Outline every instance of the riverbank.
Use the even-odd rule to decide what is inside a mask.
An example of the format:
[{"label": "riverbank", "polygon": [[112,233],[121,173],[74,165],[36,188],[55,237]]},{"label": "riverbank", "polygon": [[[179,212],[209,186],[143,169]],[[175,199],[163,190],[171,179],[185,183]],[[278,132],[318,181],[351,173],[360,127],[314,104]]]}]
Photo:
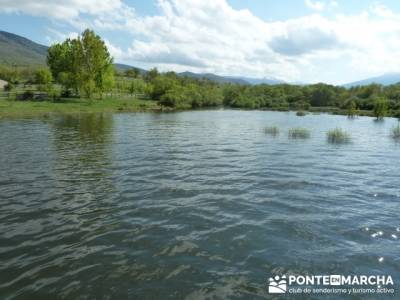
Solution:
[{"label": "riverbank", "polygon": [[165,111],[164,107],[158,105],[157,101],[133,99],[120,99],[109,98],[101,100],[73,99],[62,99],[58,102],[46,101],[26,101],[0,100],[0,118],[13,118],[36,117],[45,117],[50,115],[63,114],[92,113],[134,112],[153,111]]},{"label": "riverbank", "polygon": [[[105,98],[101,100],[93,100],[73,98],[64,98],[56,102],[50,101],[18,101],[14,100],[0,99],[0,118],[18,118],[41,117],[47,117],[51,115],[86,113],[106,113],[129,112],[167,112],[179,110],[192,110],[190,109],[178,109],[167,107],[160,105],[154,100],[150,100],[126,98],[119,99],[115,98]],[[338,115],[347,115],[347,110],[334,107],[311,107],[304,113],[326,113]],[[373,116],[373,111],[365,110],[358,110],[356,114],[359,116]],[[278,111],[289,111],[287,108],[281,109],[261,108],[255,110]],[[388,117],[398,117],[395,114],[388,112]],[[216,107],[211,107],[215,109]]]}]

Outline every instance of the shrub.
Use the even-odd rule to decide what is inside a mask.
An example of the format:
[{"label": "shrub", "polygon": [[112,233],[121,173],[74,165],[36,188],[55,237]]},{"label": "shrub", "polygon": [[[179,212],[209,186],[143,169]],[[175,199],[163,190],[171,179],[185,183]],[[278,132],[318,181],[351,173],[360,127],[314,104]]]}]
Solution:
[{"label": "shrub", "polygon": [[3,87],[4,91],[9,92],[14,89],[14,85],[10,82],[9,82]]},{"label": "shrub", "polygon": [[397,110],[393,112],[393,117],[400,119],[400,110]]},{"label": "shrub", "polygon": [[337,128],[327,132],[327,138],[329,143],[341,144],[350,142],[351,138],[349,134],[343,130],[339,128]]},{"label": "shrub", "polygon": [[279,135],[279,128],[277,127],[265,127],[264,129],[264,133],[272,136],[276,136]]},{"label": "shrub", "polygon": [[65,98],[69,98],[73,95],[72,94],[71,90],[67,89],[63,90],[61,93],[61,97]]},{"label": "shrub", "polygon": [[356,115],[356,111],[357,109],[356,102],[353,100],[349,102],[347,106],[347,116],[350,118],[354,118]]},{"label": "shrub", "polygon": [[398,125],[392,128],[392,133],[391,135],[394,139],[399,140],[400,140],[400,124],[398,124]]},{"label": "shrub", "polygon": [[386,99],[382,98],[379,98],[375,100],[374,105],[373,113],[376,118],[376,119],[381,120],[386,116],[388,108],[388,102]]},{"label": "shrub", "polygon": [[289,138],[298,139],[305,139],[310,137],[310,132],[308,129],[302,128],[294,128],[290,129],[288,134]]},{"label": "shrub", "polygon": [[34,98],[34,93],[32,91],[28,90],[26,91],[22,94],[17,95],[17,100],[33,100]]},{"label": "shrub", "polygon": [[296,116],[304,116],[307,114],[303,111],[297,111],[296,114]]}]

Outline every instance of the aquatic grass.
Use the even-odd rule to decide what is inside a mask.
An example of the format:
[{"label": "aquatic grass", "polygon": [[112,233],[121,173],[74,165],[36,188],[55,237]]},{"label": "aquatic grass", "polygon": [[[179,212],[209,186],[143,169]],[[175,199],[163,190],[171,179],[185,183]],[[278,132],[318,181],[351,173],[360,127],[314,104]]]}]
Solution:
[{"label": "aquatic grass", "polygon": [[264,129],[264,133],[272,136],[276,136],[279,135],[279,128],[275,126],[270,126],[272,127],[265,127]]},{"label": "aquatic grass", "polygon": [[308,129],[304,128],[293,128],[289,130],[288,134],[289,138],[296,139],[306,139],[310,137],[310,132]]},{"label": "aquatic grass", "polygon": [[338,144],[343,144],[348,143],[351,141],[351,137],[349,133],[340,128],[336,128],[332,130],[329,130],[327,133],[327,138],[329,143]]},{"label": "aquatic grass", "polygon": [[392,128],[392,132],[391,135],[393,139],[398,140],[400,141],[400,124],[398,124],[398,125]]}]

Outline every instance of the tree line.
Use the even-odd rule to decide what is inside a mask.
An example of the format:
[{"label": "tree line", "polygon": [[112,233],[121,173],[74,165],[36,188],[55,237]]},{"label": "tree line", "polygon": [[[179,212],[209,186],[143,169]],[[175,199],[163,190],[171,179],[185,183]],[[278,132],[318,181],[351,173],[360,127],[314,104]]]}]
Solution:
[{"label": "tree line", "polygon": [[296,110],[307,110],[314,107],[329,108],[346,111],[349,116],[353,116],[363,111],[371,111],[379,118],[389,114],[400,117],[400,83],[388,86],[373,84],[348,88],[326,84],[299,85],[283,84],[272,85],[264,84],[252,85],[230,84],[221,84],[204,78],[198,79],[178,76],[175,72],[161,73],[155,68],[146,72],[135,68],[129,69],[123,72],[115,70],[112,58],[104,42],[100,37],[90,30],[85,30],[81,35],[73,39],[67,39],[63,42],[52,45],[48,50],[47,61],[48,68],[37,69],[0,67],[0,77],[10,82],[6,89],[11,90],[13,83],[19,83],[23,77],[31,83],[37,85],[39,90],[55,95],[55,86],[61,87],[58,97],[67,97],[102,98],[104,94],[119,97],[125,96],[138,97],[158,101],[161,105],[179,109],[222,106],[251,109]]}]

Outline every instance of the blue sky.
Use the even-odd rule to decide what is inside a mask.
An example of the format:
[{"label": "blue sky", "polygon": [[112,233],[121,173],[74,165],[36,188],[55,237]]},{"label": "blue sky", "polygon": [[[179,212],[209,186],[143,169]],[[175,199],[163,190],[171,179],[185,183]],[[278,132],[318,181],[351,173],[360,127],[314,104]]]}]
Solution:
[{"label": "blue sky", "polygon": [[324,82],[338,84],[357,80],[386,73],[400,72],[400,1],[324,0],[285,0],[281,1],[263,0],[166,0],[148,1],[126,0],[58,0],[51,1],[0,0],[0,29],[22,35],[40,43],[49,45],[69,37],[74,37],[88,27],[94,29],[106,42],[116,62],[125,63],[145,68],[157,67],[161,70],[212,72],[217,74],[263,78],[277,78],[292,82]]}]

